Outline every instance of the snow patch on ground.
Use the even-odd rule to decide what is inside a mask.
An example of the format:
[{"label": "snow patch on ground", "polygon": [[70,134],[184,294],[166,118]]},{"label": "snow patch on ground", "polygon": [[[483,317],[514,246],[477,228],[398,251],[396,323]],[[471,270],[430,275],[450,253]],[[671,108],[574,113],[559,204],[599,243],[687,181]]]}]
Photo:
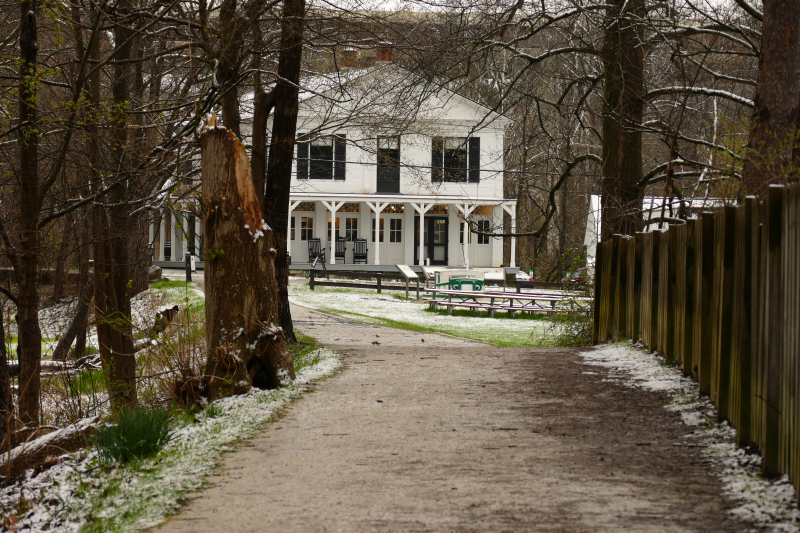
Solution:
[{"label": "snow patch on ground", "polygon": [[653,391],[665,391],[672,398],[666,409],[679,413],[684,423],[693,429],[686,437],[705,447],[704,453],[715,466],[723,483],[724,491],[737,504],[730,513],[771,533],[800,533],[800,511],[797,506],[796,491],[786,476],[773,481],[765,480],[761,474],[761,457],[735,445],[736,431],[725,422],[717,424],[717,411],[707,396],[701,396],[697,385],[694,381],[682,375],[679,369],[665,365],[662,357],[647,352],[640,347],[625,343],[602,345],[580,354],[587,364],[606,368],[609,374],[605,381],[621,381],[628,386]]},{"label": "snow patch on ground", "polygon": [[102,531],[127,531],[156,526],[180,507],[179,499],[183,493],[200,488],[219,461],[222,452],[231,450],[236,443],[254,435],[259,428],[273,418],[277,410],[307,390],[304,385],[331,374],[342,364],[336,352],[322,348],[314,353],[319,362],[298,372],[296,383],[280,390],[265,391],[254,389],[245,395],[226,398],[214,403],[214,410],[208,408],[196,416],[196,423],[177,428],[172,440],[158,456],[123,467],[100,464],[95,451],[62,456],[59,464],[34,476],[29,470],[26,482],[0,490],[0,510],[21,531],[76,532],[88,524],[102,525]]}]

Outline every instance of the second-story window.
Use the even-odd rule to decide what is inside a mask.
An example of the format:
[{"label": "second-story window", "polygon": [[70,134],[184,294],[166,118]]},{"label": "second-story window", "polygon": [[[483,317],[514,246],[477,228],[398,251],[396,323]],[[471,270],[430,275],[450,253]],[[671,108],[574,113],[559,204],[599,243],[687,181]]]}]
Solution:
[{"label": "second-story window", "polygon": [[431,178],[433,182],[480,182],[480,137],[433,137],[432,142]]},{"label": "second-story window", "polygon": [[297,179],[325,179],[344,180],[346,168],[346,135],[321,135],[308,142],[297,142]]}]

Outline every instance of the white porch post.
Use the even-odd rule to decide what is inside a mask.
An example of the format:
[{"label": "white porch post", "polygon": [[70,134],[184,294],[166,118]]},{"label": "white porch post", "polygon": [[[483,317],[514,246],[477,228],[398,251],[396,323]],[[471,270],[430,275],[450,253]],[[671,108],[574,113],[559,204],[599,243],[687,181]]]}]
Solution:
[{"label": "white porch post", "polygon": [[465,267],[469,268],[469,236],[470,232],[469,228],[468,219],[471,213],[475,210],[477,206],[471,206],[468,204],[455,204],[460,213],[463,215],[464,225],[462,232],[462,254],[464,259]]},{"label": "white porch post", "polygon": [[424,265],[424,215],[433,207],[433,203],[426,204],[424,203],[417,204],[412,202],[411,205],[420,216],[419,231],[419,264],[420,266]]},{"label": "white porch post", "polygon": [[375,222],[376,239],[375,240],[375,251],[374,264],[379,266],[380,262],[380,215],[382,211],[385,207],[389,205],[389,202],[382,203],[378,203],[366,202],[375,214],[376,217]]},{"label": "white porch post", "polygon": [[[511,233],[516,233],[516,202],[509,204],[503,204],[502,206],[505,211],[511,216]],[[516,247],[516,237],[512,236],[510,246],[510,267],[516,267],[515,249]]]},{"label": "white porch post", "polygon": [[331,253],[329,259],[330,264],[335,264],[335,259],[336,237],[337,236],[336,229],[337,218],[336,214],[339,208],[345,203],[344,201],[338,202],[327,202],[322,200],[323,205],[331,212]]},{"label": "white porch post", "polygon": [[289,212],[289,217],[287,227],[287,255],[291,257],[291,248],[292,240],[291,235],[292,231],[291,225],[292,217],[292,213],[295,208],[302,202],[298,201],[290,201]]}]

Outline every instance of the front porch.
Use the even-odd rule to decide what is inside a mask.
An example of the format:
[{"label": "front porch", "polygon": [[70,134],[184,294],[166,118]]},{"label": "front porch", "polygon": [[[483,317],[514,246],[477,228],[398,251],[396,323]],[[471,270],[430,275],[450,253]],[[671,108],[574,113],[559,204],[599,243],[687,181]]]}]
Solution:
[{"label": "front porch", "polygon": [[[325,249],[328,267],[338,270],[340,264],[346,269],[379,270],[391,269],[396,264],[460,267],[500,267],[503,263],[503,239],[473,234],[462,220],[469,216],[486,232],[502,226],[503,214],[510,214],[512,231],[515,226],[515,200],[498,198],[474,198],[450,195],[353,194],[338,193],[293,193],[290,198],[290,209],[287,236],[287,246],[294,270],[309,268],[308,239],[318,238]],[[195,256],[197,269],[203,269],[203,223],[188,206],[178,205],[173,209],[157,214],[149,230],[153,263],[164,268],[182,268],[186,251]],[[367,264],[353,265],[353,250],[356,239],[366,239]],[[335,235],[344,238],[344,260],[334,254]],[[510,263],[504,266],[516,267],[515,240],[512,236]]]},{"label": "front porch", "polygon": [[[396,264],[419,265],[423,264],[458,267],[499,267],[503,262],[503,240],[499,238],[472,234],[463,219],[470,216],[487,231],[502,224],[503,214],[508,212],[515,227],[515,200],[496,198],[472,198],[464,196],[380,194],[312,193],[296,193],[291,195],[289,227],[287,246],[294,265],[308,264],[308,239],[319,238],[326,251],[327,265],[346,264],[353,268],[353,246],[356,239],[367,240],[367,264],[381,268]],[[346,251],[343,260],[334,256],[335,235],[345,238]],[[512,239],[510,264],[505,266],[515,266],[514,237]]]}]

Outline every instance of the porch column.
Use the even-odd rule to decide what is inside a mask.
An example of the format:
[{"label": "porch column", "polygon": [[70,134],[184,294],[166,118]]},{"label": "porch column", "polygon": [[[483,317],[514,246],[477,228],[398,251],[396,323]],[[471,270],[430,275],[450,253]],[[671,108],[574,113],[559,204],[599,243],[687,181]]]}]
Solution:
[{"label": "porch column", "polygon": [[[292,241],[291,234],[291,227],[292,213],[295,208],[302,202],[298,201],[290,201],[289,212],[289,217],[287,227],[287,255],[291,257],[291,245]],[[299,231],[299,228],[296,229]]]},{"label": "porch column", "polygon": [[[503,209],[511,216],[511,232],[512,234],[516,233],[516,202],[510,204],[502,204]],[[516,237],[512,235],[510,246],[510,267],[516,267],[515,249],[516,247]]]},{"label": "porch column", "polygon": [[382,211],[385,207],[389,205],[389,202],[379,203],[365,202],[372,210],[375,214],[376,218],[375,219],[376,236],[375,245],[375,253],[374,264],[379,266],[380,262],[379,254],[380,246],[380,215]]},{"label": "porch column", "polygon": [[433,207],[433,203],[426,204],[424,203],[417,204],[412,202],[411,205],[420,216],[419,231],[419,264],[420,266],[424,265],[424,215]]},{"label": "porch column", "polygon": [[455,204],[461,214],[464,221],[464,227],[462,233],[462,255],[464,259],[465,266],[469,269],[469,235],[470,233],[468,221],[470,215],[475,210],[477,206],[471,206],[468,204]]},{"label": "porch column", "polygon": [[335,257],[336,239],[337,235],[336,230],[336,214],[339,208],[345,203],[344,201],[338,202],[327,202],[322,200],[323,205],[331,212],[331,252],[330,257],[327,258],[331,265],[335,264]]}]

